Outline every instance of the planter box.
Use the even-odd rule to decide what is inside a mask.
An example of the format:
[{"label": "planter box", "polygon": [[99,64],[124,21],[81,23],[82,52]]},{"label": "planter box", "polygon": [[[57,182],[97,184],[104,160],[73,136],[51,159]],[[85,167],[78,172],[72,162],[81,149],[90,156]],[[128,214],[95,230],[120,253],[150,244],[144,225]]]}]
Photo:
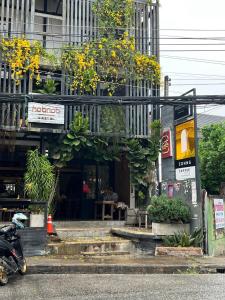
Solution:
[{"label": "planter box", "polygon": [[180,224],[162,223],[154,223],[153,221],[152,226],[152,233],[156,235],[174,235],[174,233],[182,232],[184,231],[190,234],[190,224]]},{"label": "planter box", "polygon": [[155,255],[158,256],[177,256],[181,257],[188,256],[203,256],[202,248],[198,247],[156,247],[155,251]]},{"label": "planter box", "polygon": [[44,227],[44,214],[31,214],[30,217],[30,227]]}]

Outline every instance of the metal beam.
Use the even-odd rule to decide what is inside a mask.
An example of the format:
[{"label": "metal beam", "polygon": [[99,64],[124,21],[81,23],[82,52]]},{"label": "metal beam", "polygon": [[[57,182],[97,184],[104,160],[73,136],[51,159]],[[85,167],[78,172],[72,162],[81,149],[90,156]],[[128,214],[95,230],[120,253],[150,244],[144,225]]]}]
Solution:
[{"label": "metal beam", "polygon": [[199,105],[212,104],[225,105],[225,95],[212,95],[180,96],[171,96],[167,97],[163,96],[157,97],[144,97],[114,96],[110,97],[104,96],[92,96],[60,95],[52,95],[18,94],[12,94],[0,93],[0,102],[23,102],[26,98],[26,101],[36,101],[42,103],[56,103],[76,105],[82,104],[105,105],[142,105],[150,104],[157,105],[172,105],[172,106],[184,104],[191,105]]}]

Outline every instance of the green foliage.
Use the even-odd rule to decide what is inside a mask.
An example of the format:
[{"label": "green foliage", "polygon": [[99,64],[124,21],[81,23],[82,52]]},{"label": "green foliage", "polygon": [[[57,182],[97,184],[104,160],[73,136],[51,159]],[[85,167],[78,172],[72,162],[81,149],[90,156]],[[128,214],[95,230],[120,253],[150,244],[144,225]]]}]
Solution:
[{"label": "green foliage", "polygon": [[93,4],[93,11],[97,16],[99,36],[93,41],[86,42],[81,45],[69,46],[62,49],[61,58],[61,62],[63,69],[67,72],[68,76],[67,81],[71,88],[78,94],[96,94],[97,86],[104,85],[103,89],[111,96],[117,92],[130,80],[138,82],[147,81],[156,84],[160,84],[160,66],[156,56],[151,56],[147,53],[143,53],[137,50],[134,37],[131,28],[134,22],[135,8],[135,4],[133,0],[119,0],[115,1],[107,0],[95,0]]},{"label": "green foliage", "polygon": [[161,126],[159,121],[153,121],[151,128],[151,135],[149,139],[139,139],[135,138],[131,139],[124,139],[124,143],[127,149],[127,157],[129,164],[131,175],[131,181],[137,191],[137,200],[139,199],[141,203],[147,197],[148,189],[154,179],[150,177],[155,168],[155,163],[158,157],[160,150],[160,136]]},{"label": "green foliage", "polygon": [[[160,122],[158,121],[153,122],[152,126],[151,137],[148,139],[139,139],[135,138],[121,139],[109,136],[107,137],[92,136],[89,131],[89,123],[88,118],[83,117],[81,113],[77,113],[70,127],[70,131],[66,136],[62,136],[58,141],[53,141],[52,146],[50,150],[51,156],[54,160],[55,165],[59,168],[61,168],[74,158],[79,159],[87,159],[94,160],[98,162],[104,162],[116,160],[120,160],[121,148],[126,149],[125,153],[129,162],[132,183],[135,187],[137,200],[139,199],[141,203],[148,198],[148,188],[154,180],[151,177],[150,173],[155,167],[154,162],[157,160],[160,149]],[[122,120],[121,122],[123,112],[120,107],[116,110],[114,115],[110,115],[111,110],[109,106],[109,109],[106,108],[104,117],[105,123],[102,129],[104,128],[104,133],[112,133],[120,128],[122,131]],[[108,125],[106,116],[109,116],[109,123]],[[114,121],[111,123],[111,118]]]},{"label": "green foliage", "polygon": [[199,229],[194,231],[191,235],[185,232],[183,232],[177,233],[172,236],[165,237],[163,240],[163,244],[166,246],[171,247],[200,247],[203,241],[203,237],[202,230],[201,228]]},{"label": "green foliage", "polygon": [[108,106],[103,106],[101,109],[101,123],[100,121],[101,126],[100,131],[103,133],[107,133],[117,135],[126,133],[125,132],[125,112],[123,107],[106,105]]},{"label": "green foliage", "polygon": [[45,156],[39,154],[37,149],[33,151],[28,151],[27,155],[27,159],[26,172],[24,177],[25,183],[25,192],[27,196],[31,199],[35,201],[48,201],[54,187],[55,181],[55,177],[54,168]]},{"label": "green foliage", "polygon": [[185,274],[187,275],[200,274],[201,272],[199,268],[199,266],[191,266],[193,267],[189,267],[185,270],[178,270],[178,274]]},{"label": "green foliage", "polygon": [[221,183],[225,181],[225,123],[221,123],[219,124],[215,124],[207,126],[202,129],[202,138],[199,145],[200,164],[201,170],[201,181],[202,187],[206,189],[209,193],[214,194],[218,194],[219,192]]},{"label": "green foliage", "polygon": [[57,83],[51,78],[52,77],[48,75],[44,84],[44,85],[43,89],[39,89],[38,92],[42,94],[55,94],[56,92],[56,90],[58,83]]},{"label": "green foliage", "polygon": [[81,158],[81,153],[83,156],[83,158],[89,159],[93,159],[98,162],[109,161],[114,159],[118,160],[119,152],[115,147],[110,147],[110,137],[104,138],[90,135],[88,118],[82,116],[82,114],[78,112],[75,116],[73,121],[71,124],[69,133],[64,137],[59,140],[57,146],[55,142],[52,145],[52,149],[49,151],[52,153],[52,157],[55,161],[55,165],[59,168],[65,166],[68,162],[74,158]]},{"label": "green foliage", "polygon": [[186,223],[190,222],[191,216],[190,208],[189,207],[185,202],[178,198],[169,199],[166,195],[162,195],[158,197],[156,196],[152,197],[151,201],[151,205],[149,205],[147,209],[150,216],[150,218],[153,222],[162,223]]},{"label": "green foliage", "polygon": [[119,28],[123,29],[131,26],[132,25],[132,21],[134,14],[134,1],[130,0],[119,0],[115,1],[107,0],[96,0],[93,6],[93,10],[97,17],[99,23],[100,31],[103,34],[114,34],[114,36],[117,32],[118,27]]},{"label": "green foliage", "polygon": [[104,37],[92,42],[88,42],[80,46],[70,46],[63,49],[61,57],[62,67],[68,72],[68,82],[71,88],[76,91],[77,94],[95,94],[97,85],[101,83],[104,84],[104,90],[107,91],[109,96],[110,96],[120,91],[121,87],[125,85],[127,81],[131,80],[136,81],[148,81],[159,84],[160,80],[160,66],[155,56],[149,56],[148,54],[144,54],[136,50],[135,41],[134,37],[129,36],[128,32],[124,32],[119,38],[111,37]]}]

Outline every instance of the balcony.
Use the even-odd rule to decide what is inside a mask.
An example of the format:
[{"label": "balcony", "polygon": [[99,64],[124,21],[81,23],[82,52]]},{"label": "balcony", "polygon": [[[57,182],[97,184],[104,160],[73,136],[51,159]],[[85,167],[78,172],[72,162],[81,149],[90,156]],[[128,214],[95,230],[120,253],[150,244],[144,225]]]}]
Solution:
[{"label": "balcony", "polygon": [[[0,131],[33,132],[60,133],[64,133],[68,132],[70,125],[74,118],[77,112],[81,113],[83,117],[87,117],[89,121],[89,126],[90,134],[105,136],[117,136],[136,137],[143,138],[149,135],[150,114],[148,105],[129,105],[123,106],[119,105],[102,105],[96,104],[92,100],[89,105],[86,100],[82,105],[83,100],[76,97],[56,96],[32,95],[0,94]],[[55,112],[55,109],[60,109],[61,111]],[[107,118],[112,118],[113,123]]]},{"label": "balcony", "polygon": [[[95,39],[98,34],[98,29],[96,19],[92,12],[92,0],[61,0],[57,1],[53,0],[48,0],[45,8],[43,0],[2,0],[0,3],[0,37],[10,38],[14,36],[24,36],[30,40],[37,40],[41,42],[44,48],[55,54],[60,54],[60,49],[66,45],[79,45],[86,41]],[[28,74],[18,84],[13,80],[10,68],[2,61],[0,56],[0,93],[4,93],[4,97],[0,97],[0,129],[12,131],[29,131],[66,132],[77,111],[81,112],[83,116],[87,116],[90,124],[90,132],[93,134],[105,134],[103,123],[104,108],[97,105],[66,103],[60,101],[57,103],[64,106],[64,123],[59,125],[55,124],[51,124],[33,123],[28,121],[28,104],[33,100],[20,94],[29,95],[37,91],[33,81]],[[158,40],[157,38],[158,6],[155,0],[150,8],[147,0],[136,0],[134,21],[134,25],[130,32],[135,36],[136,47],[140,52],[158,56]],[[145,137],[149,135],[150,109],[149,105],[131,105],[123,107],[122,111],[124,128],[115,132],[108,132],[107,134]],[[157,93],[149,83],[145,82],[138,83],[130,79],[122,94],[133,97],[153,95]],[[42,66],[41,75],[43,81],[50,70],[51,71],[53,79],[57,81],[59,89],[57,92],[62,95],[72,95],[75,93],[68,87],[66,74],[61,70],[52,71],[50,66]],[[97,95],[103,95],[101,88]],[[44,101],[40,102],[48,105],[48,100]]]}]

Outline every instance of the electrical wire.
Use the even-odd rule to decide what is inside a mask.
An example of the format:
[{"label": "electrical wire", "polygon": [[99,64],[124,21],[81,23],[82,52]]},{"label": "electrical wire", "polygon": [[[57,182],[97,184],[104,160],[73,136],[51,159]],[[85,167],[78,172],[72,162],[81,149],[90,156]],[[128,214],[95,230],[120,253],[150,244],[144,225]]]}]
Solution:
[{"label": "electrical wire", "polygon": [[192,61],[197,62],[201,62],[205,63],[214,64],[225,65],[225,61],[212,60],[206,59],[202,59],[191,57],[174,56],[166,55],[161,55],[162,58],[166,58],[178,60]]}]

